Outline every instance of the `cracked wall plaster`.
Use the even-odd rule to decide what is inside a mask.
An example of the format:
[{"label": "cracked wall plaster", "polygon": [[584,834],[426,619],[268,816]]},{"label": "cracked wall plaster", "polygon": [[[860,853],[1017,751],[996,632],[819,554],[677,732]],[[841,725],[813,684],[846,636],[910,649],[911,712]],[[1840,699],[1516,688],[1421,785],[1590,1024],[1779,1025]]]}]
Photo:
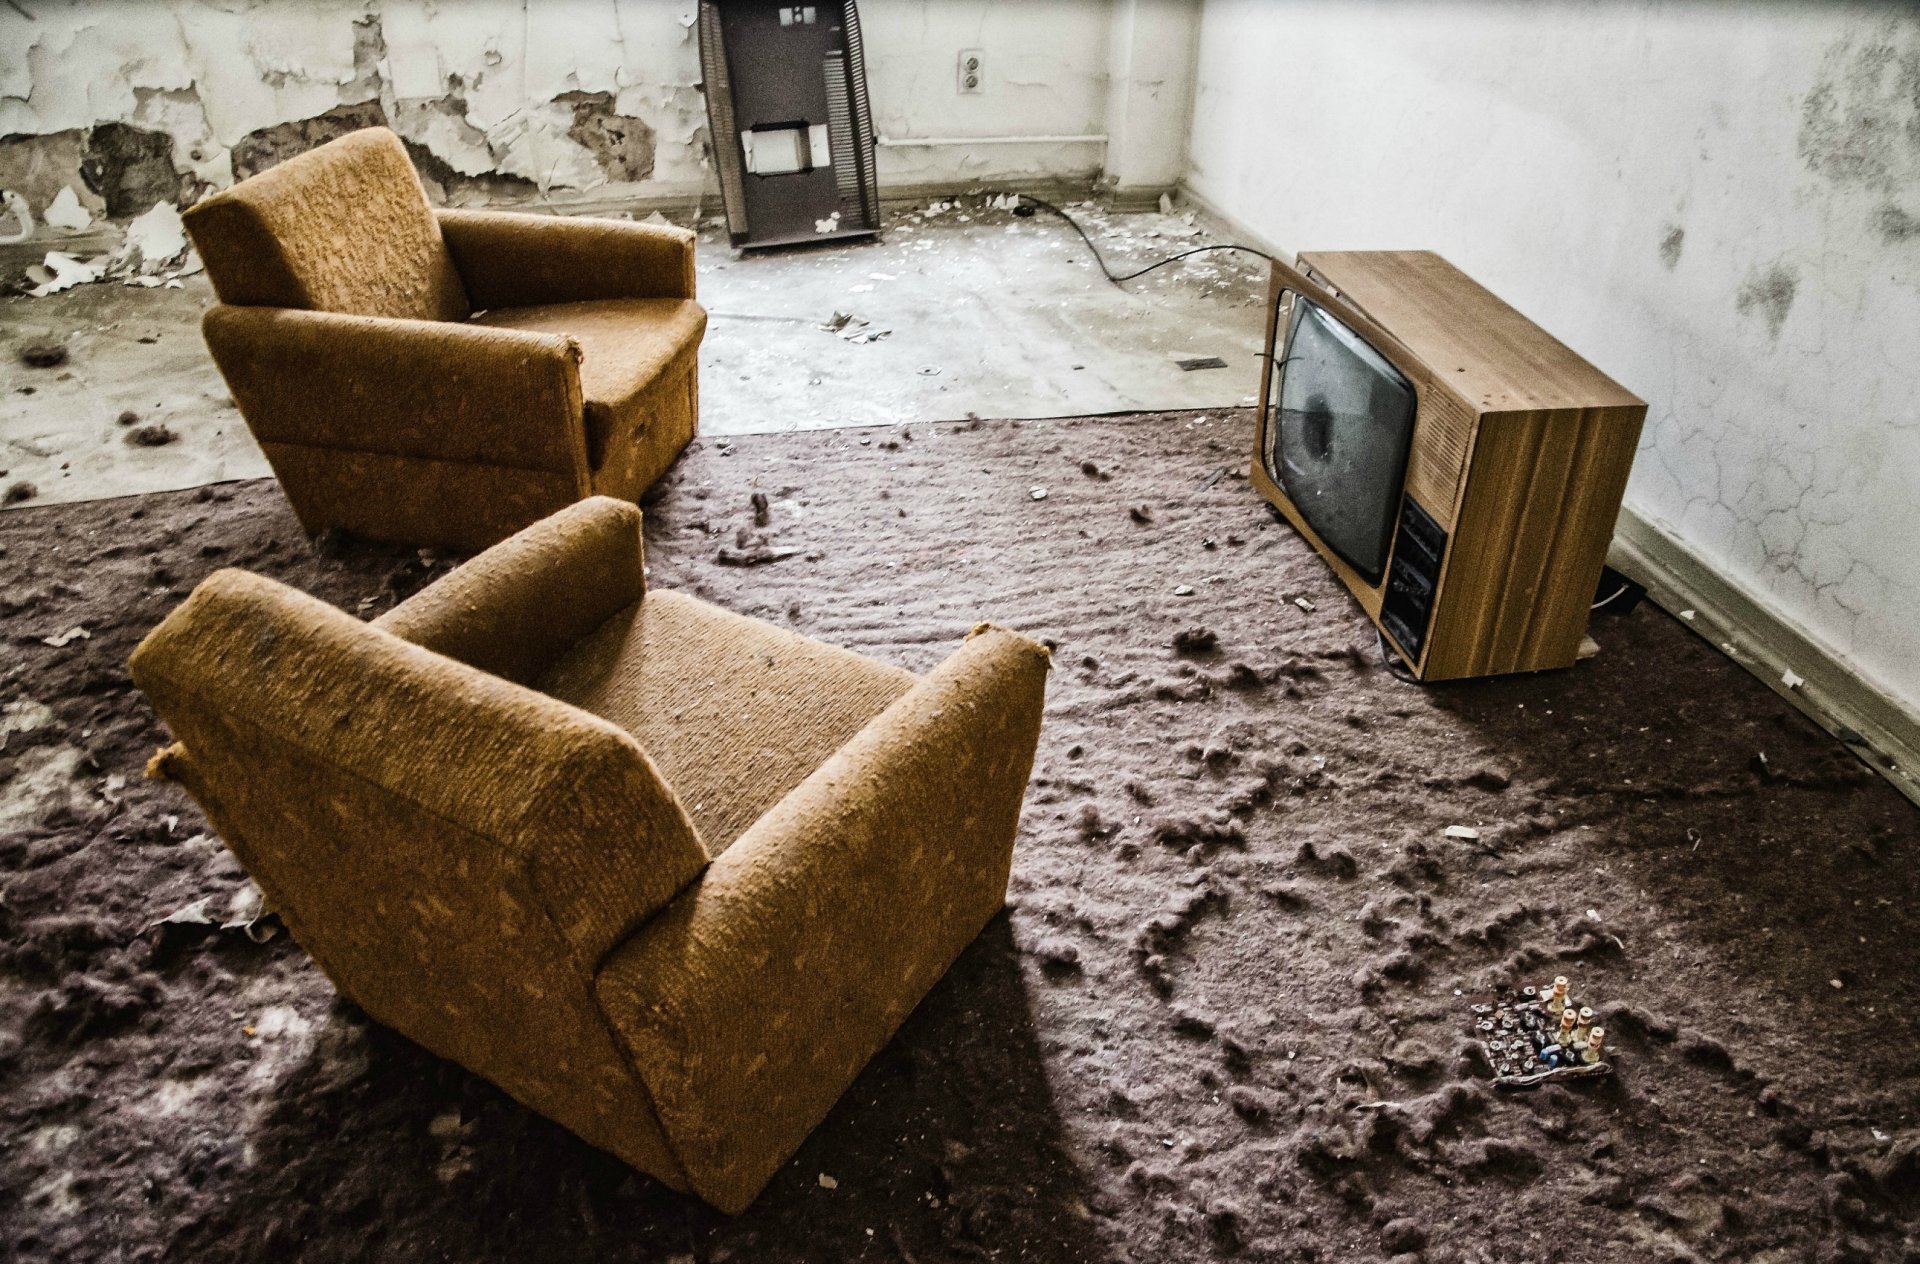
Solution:
[{"label": "cracked wall plaster", "polygon": [[1438,250],[1650,402],[1649,416],[1628,494],[1628,504],[1918,715],[1920,708],[1920,377],[1914,333],[1920,323],[1920,123],[1920,15],[1910,6],[1783,3],[1766,6],[1541,3],[1520,8],[1488,0],[1412,6],[1373,0],[1305,0],[1278,14],[1262,0],[1208,0],[1202,30],[1189,181],[1205,199],[1289,250],[1424,247]]},{"label": "cracked wall plaster", "polygon": [[[0,45],[23,52],[0,65],[0,171],[38,214],[70,183],[92,211],[119,214],[157,184],[152,159],[161,150],[177,175],[173,197],[188,202],[354,127],[383,122],[403,134],[433,192],[463,201],[605,196],[636,188],[695,197],[706,184],[705,107],[691,25],[694,0],[587,0],[535,13],[523,0],[466,3],[258,0],[80,4],[25,0],[30,18],[0,7]],[[80,173],[91,147],[93,184],[117,191],[107,198],[90,192]],[[124,166],[115,158],[136,134],[144,140]]]}]

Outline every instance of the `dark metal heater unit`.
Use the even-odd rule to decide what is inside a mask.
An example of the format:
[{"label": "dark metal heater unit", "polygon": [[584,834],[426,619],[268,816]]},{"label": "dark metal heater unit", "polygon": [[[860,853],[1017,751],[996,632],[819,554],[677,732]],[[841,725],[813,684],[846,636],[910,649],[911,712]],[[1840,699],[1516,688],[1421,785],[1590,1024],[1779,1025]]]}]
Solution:
[{"label": "dark metal heater unit", "polygon": [[748,249],[874,235],[880,228],[873,131],[855,0],[803,5],[766,3],[762,0],[701,0],[699,14],[700,46],[712,142],[732,244]]}]

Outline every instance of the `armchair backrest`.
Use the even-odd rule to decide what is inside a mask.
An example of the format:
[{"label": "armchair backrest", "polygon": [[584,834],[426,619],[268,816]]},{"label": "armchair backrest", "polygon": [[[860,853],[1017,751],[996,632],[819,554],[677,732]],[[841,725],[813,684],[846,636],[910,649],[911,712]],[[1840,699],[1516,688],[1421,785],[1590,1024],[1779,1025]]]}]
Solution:
[{"label": "armchair backrest", "polygon": [[412,319],[463,320],[471,313],[468,298],[403,142],[387,128],[367,128],[335,139],[203,200],[185,213],[184,220],[222,303],[278,307]]},{"label": "armchair backrest", "polygon": [[[141,644],[131,663],[134,678],[180,741],[157,761],[158,771],[185,784],[293,934],[340,989],[377,1019],[481,1074],[594,1142],[627,1154],[658,1139],[658,1125],[593,996],[592,977],[605,956],[703,870],[707,854],[677,801],[631,737],[588,713],[408,642],[266,578],[229,570],[212,575]],[[651,1158],[675,1167],[665,1149]]]},{"label": "armchair backrest", "polygon": [[642,511],[633,503],[596,495],[556,512],[492,546],[381,616],[374,625],[400,638],[505,679],[535,688],[565,652],[619,611],[640,600],[645,592]]}]

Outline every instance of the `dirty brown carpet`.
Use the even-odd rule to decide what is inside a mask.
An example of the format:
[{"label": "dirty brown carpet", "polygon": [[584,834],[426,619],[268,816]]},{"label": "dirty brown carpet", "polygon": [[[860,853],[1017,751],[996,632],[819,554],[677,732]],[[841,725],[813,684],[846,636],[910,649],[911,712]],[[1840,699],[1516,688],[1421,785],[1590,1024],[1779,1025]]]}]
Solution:
[{"label": "dirty brown carpet", "polygon": [[[341,1004],[283,933],[263,944],[212,924],[151,922],[197,901],[219,923],[245,882],[183,795],[139,777],[162,732],[123,670],[135,640],[215,566],[250,567],[370,616],[447,569],[447,558],[303,538],[271,482],[0,515],[0,727],[0,1252],[21,1260],[1163,1261],[1892,1260],[1920,1258],[1920,815],[1839,747],[1686,629],[1651,607],[1595,623],[1602,655],[1568,672],[1423,690],[1382,670],[1371,630],[1301,540],[1265,512],[1243,479],[1249,419],[1221,413],[829,432],[697,442],[648,510],[651,581],[922,671],[987,618],[1057,643],[1047,719],[1005,917],[996,919],[747,1215],[729,1221],[629,1170]],[[1460,992],[1558,973],[1606,1006],[1621,1073],[1615,1082],[1510,1096],[1490,1091],[1467,1058]]]}]

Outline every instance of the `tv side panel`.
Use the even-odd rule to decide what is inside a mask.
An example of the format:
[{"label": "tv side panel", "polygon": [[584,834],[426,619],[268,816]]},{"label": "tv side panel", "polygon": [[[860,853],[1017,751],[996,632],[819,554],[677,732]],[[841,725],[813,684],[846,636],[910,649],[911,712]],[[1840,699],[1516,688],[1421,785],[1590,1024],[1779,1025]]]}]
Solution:
[{"label": "tv side panel", "polygon": [[1644,417],[1644,404],[1592,408],[1493,413],[1481,417],[1455,535],[1436,609],[1432,641],[1420,674],[1429,681],[1567,667],[1576,661]]}]

